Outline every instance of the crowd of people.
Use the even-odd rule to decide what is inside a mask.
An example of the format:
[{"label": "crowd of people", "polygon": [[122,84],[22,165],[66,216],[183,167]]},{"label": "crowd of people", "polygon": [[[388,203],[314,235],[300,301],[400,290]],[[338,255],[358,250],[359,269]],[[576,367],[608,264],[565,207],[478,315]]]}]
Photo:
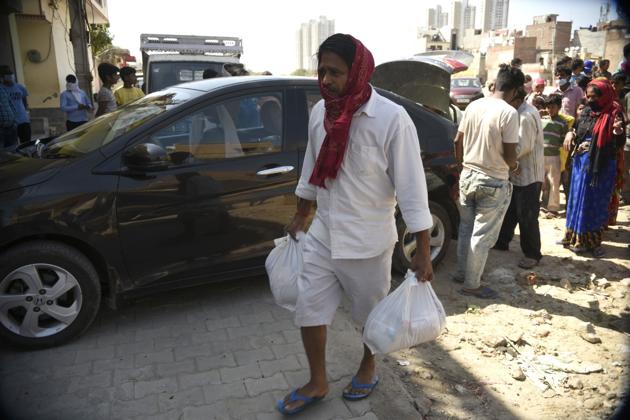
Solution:
[{"label": "crowd of people", "polygon": [[[520,268],[531,269],[542,259],[540,230],[538,220],[541,210],[545,218],[566,217],[565,232],[557,243],[576,253],[603,257],[602,236],[609,225],[615,225],[619,206],[629,201],[628,185],[630,138],[626,136],[625,124],[630,116],[630,43],[624,49],[624,58],[613,75],[608,71],[611,61],[604,59],[598,62],[566,57],[559,61],[555,69],[554,88],[545,93],[545,81],[540,78],[534,80],[521,72],[519,59],[502,66],[491,88],[490,96],[471,103],[467,109],[456,139],[456,156],[463,168],[460,179],[461,218],[458,245],[458,270],[452,280],[465,284],[462,293],[492,299],[497,293],[489,287],[480,285],[489,248],[507,251],[517,225],[520,231],[520,244],[524,257],[518,264]],[[561,189],[565,194],[566,212],[561,212]]]}]

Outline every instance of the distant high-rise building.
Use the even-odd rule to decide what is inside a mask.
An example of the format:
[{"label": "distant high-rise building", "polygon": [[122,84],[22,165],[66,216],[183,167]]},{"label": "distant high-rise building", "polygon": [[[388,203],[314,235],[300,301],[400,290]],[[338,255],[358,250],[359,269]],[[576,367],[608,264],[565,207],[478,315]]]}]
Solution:
[{"label": "distant high-rise building", "polygon": [[457,39],[457,45],[460,46],[464,31],[463,30],[463,25],[462,2],[460,1],[452,1],[451,6],[449,17],[449,25],[456,35]]},{"label": "distant high-rise building", "polygon": [[463,30],[470,29],[475,29],[476,15],[476,6],[472,5],[467,2],[463,5],[462,20],[462,26]]},{"label": "distant high-rise building", "polygon": [[335,33],[335,21],[328,19],[324,16],[320,16],[318,20],[311,20],[307,23],[302,23],[296,35],[297,41],[296,56],[297,54],[297,65],[298,69],[305,69],[314,72],[317,68],[317,61],[316,54],[319,47],[324,40]]},{"label": "distant high-rise building", "polygon": [[494,0],[493,5],[492,14],[491,29],[495,30],[497,29],[506,28],[508,24],[509,0]]},{"label": "distant high-rise building", "polygon": [[509,6],[509,0],[478,0],[477,6],[476,23],[475,25],[476,29],[480,29],[485,32],[486,31],[495,30],[507,27]]},{"label": "distant high-rise building", "polygon": [[427,12],[427,23],[426,27],[429,28],[435,28],[437,25],[436,10],[432,8],[429,8]]},{"label": "distant high-rise building", "polygon": [[440,28],[449,24],[449,16],[448,12],[442,12],[442,6],[438,5],[434,8],[427,9],[427,19],[426,28]]}]

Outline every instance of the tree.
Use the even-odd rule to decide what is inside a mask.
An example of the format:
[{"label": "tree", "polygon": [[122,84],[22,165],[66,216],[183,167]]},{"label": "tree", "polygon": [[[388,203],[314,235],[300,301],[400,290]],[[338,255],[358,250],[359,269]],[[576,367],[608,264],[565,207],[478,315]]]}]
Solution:
[{"label": "tree", "polygon": [[90,44],[92,52],[93,57],[98,57],[102,53],[108,49],[112,47],[113,35],[110,34],[109,29],[109,24],[90,24],[89,27]]}]

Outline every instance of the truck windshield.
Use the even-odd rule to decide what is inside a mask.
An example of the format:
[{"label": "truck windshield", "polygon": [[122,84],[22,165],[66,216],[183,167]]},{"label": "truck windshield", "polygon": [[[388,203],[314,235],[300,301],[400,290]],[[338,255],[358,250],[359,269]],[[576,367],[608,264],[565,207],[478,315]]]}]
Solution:
[{"label": "truck windshield", "polygon": [[167,111],[180,105],[204,93],[196,90],[172,88],[148,95],[141,99],[110,113],[95,119],[90,122],[64,134],[51,142],[42,153],[42,158],[72,158],[82,156],[107,144]]},{"label": "truck windshield", "polygon": [[219,62],[199,61],[194,62],[172,61],[165,61],[163,62],[150,62],[149,69],[150,75],[148,79],[149,84],[148,88],[148,92],[154,92],[175,85],[196,80],[201,80],[204,70],[211,69],[216,71],[220,76],[223,72],[224,63]]}]

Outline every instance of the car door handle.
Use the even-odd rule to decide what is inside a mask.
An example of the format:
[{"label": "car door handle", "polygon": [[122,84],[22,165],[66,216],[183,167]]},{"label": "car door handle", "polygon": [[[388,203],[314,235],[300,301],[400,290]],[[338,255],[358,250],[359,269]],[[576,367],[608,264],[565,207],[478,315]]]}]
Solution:
[{"label": "car door handle", "polygon": [[279,166],[258,171],[257,174],[259,176],[267,176],[272,175],[285,174],[290,172],[294,170],[293,166],[288,165],[286,166]]}]

